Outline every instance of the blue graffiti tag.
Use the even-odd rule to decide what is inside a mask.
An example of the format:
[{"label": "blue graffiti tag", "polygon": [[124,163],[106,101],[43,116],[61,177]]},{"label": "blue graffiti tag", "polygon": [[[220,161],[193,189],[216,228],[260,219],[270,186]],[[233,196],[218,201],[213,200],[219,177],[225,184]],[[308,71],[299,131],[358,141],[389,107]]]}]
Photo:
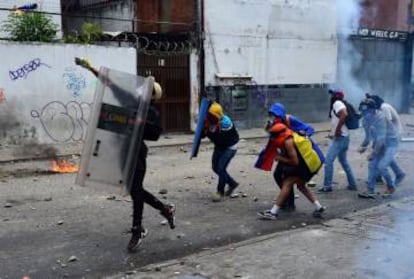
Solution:
[{"label": "blue graffiti tag", "polygon": [[66,88],[73,93],[74,96],[76,97],[80,96],[81,90],[87,87],[86,84],[86,80],[84,76],[82,74],[76,73],[74,68],[70,67],[69,67],[65,69],[66,71],[67,72],[62,75],[63,78],[66,82]]},{"label": "blue graffiti tag", "polygon": [[9,75],[12,81],[13,80],[14,81],[20,78],[22,78],[26,79],[28,74],[33,71],[37,70],[41,65],[45,66],[49,68],[51,68],[51,66],[41,62],[42,61],[38,58],[35,58],[28,63],[24,65],[16,70],[9,70]]}]

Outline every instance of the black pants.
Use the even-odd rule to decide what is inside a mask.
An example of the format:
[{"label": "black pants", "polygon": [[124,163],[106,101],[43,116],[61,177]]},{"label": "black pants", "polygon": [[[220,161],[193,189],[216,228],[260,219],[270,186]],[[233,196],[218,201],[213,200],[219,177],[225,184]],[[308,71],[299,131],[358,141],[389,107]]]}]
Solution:
[{"label": "black pants", "polygon": [[144,202],[148,204],[154,208],[160,211],[165,209],[165,205],[157,198],[149,192],[143,188],[143,181],[145,176],[146,170],[146,160],[145,159],[138,161],[138,166],[135,172],[133,179],[133,184],[131,188],[130,194],[132,198],[133,202],[133,224],[132,222],[133,227],[138,227],[142,228],[142,219]]},{"label": "black pants", "polygon": [[[273,174],[276,184],[278,185],[280,189],[282,188],[282,184],[284,177],[283,164],[279,162],[277,165]],[[292,189],[287,199],[282,206],[283,207],[288,207],[292,208],[295,207],[295,202],[294,189],[292,186]]]}]

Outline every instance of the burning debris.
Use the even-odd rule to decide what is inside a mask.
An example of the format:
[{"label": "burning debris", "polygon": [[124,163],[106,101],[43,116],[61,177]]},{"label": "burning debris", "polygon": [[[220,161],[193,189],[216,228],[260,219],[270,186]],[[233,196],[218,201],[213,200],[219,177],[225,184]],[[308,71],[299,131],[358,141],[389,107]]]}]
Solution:
[{"label": "burning debris", "polygon": [[79,166],[78,165],[67,160],[55,158],[53,159],[52,159],[50,163],[50,167],[51,171],[58,173],[73,173],[78,172],[79,168]]}]

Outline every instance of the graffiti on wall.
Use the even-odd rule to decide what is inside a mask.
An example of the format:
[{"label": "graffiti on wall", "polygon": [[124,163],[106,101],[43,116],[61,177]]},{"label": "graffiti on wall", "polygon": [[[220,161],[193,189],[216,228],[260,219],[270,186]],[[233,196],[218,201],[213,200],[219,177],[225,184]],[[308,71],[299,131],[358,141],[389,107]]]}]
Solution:
[{"label": "graffiti on wall", "polygon": [[65,104],[59,101],[54,101],[47,103],[41,110],[31,110],[31,117],[39,119],[45,133],[55,142],[60,142],[81,141],[85,138],[88,125],[88,121],[92,104],[90,103],[71,101]]},{"label": "graffiti on wall", "polygon": [[64,69],[66,70],[62,76],[64,80],[67,89],[71,92],[74,97],[79,97],[81,94],[82,90],[83,90],[87,87],[86,82],[86,80],[82,73],[77,72],[75,67],[68,67]]},{"label": "graffiti on wall", "polygon": [[30,73],[37,70],[40,66],[44,66],[50,68],[52,67],[42,62],[39,58],[35,58],[22,66],[19,68],[15,70],[9,70],[9,75],[10,79],[14,81],[20,79],[26,79],[29,73]]},{"label": "graffiti on wall", "polygon": [[5,93],[3,88],[0,88],[0,105],[4,103],[6,100],[6,98]]}]

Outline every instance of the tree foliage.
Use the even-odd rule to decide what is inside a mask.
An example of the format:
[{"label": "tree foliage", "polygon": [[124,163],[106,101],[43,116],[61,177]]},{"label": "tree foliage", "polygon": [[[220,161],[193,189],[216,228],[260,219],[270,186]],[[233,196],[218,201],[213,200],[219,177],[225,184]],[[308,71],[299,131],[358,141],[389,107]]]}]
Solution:
[{"label": "tree foliage", "polygon": [[103,36],[103,33],[101,27],[97,24],[96,23],[84,22],[81,28],[81,34],[77,36],[75,36],[69,35],[65,36],[65,42],[68,43],[94,44],[99,38]]},{"label": "tree foliage", "polygon": [[58,25],[53,22],[50,16],[37,12],[26,12],[22,13],[11,13],[6,20],[2,26],[2,30],[9,33],[10,39],[14,41],[30,41],[47,42],[51,42],[56,39],[56,35],[59,30]]}]

